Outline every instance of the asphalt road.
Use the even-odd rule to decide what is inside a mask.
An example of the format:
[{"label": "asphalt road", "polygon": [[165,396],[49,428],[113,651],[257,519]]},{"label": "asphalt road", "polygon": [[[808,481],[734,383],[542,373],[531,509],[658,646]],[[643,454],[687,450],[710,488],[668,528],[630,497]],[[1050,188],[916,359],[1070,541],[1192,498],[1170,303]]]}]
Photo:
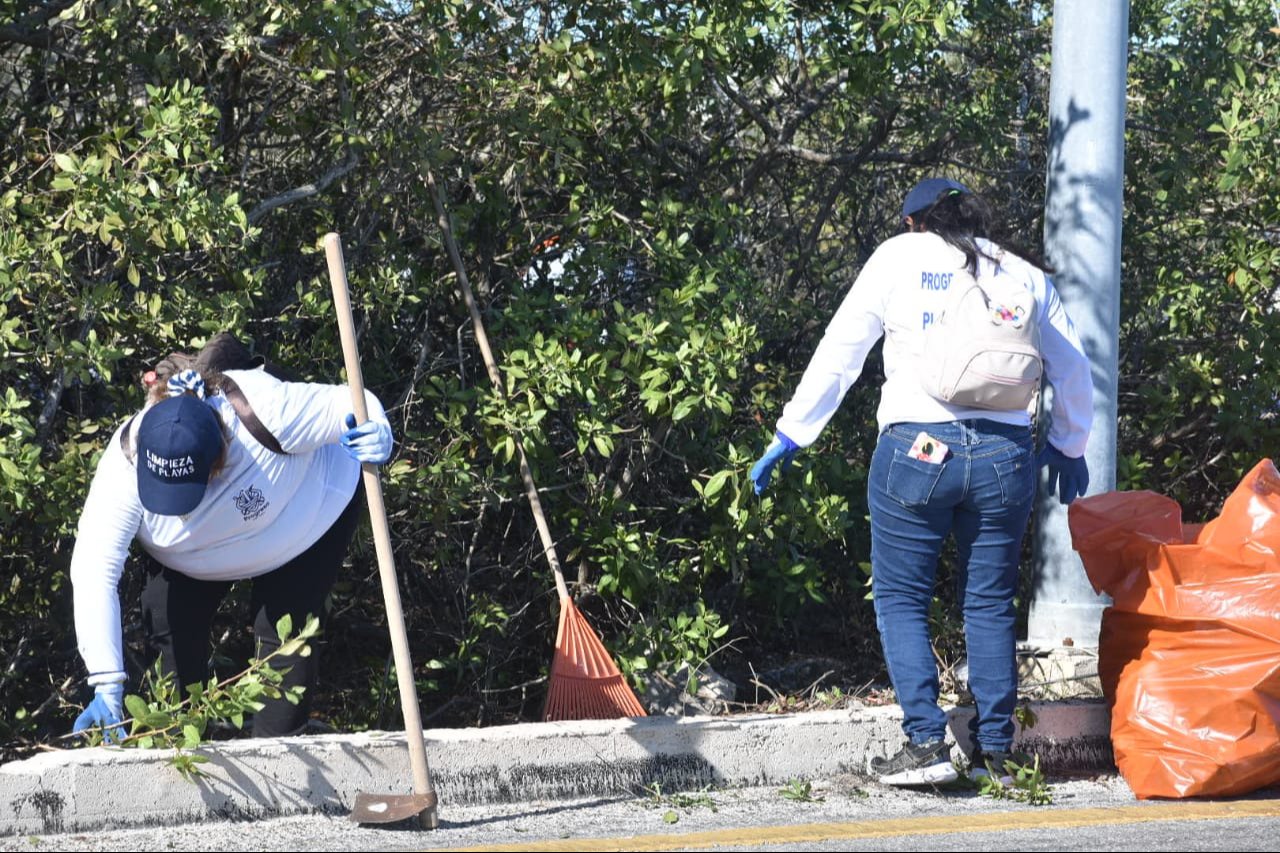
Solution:
[{"label": "asphalt road", "polygon": [[429,832],[410,825],[357,826],[344,817],[321,815],[58,835],[0,837],[0,851],[240,850],[595,850],[1150,850],[1155,851],[1280,850],[1280,788],[1229,800],[1138,801],[1121,778],[1113,776],[1051,781],[1051,803],[1037,806],[985,796],[966,786],[942,791],[910,791],[884,787],[857,776],[839,776],[802,786],[640,792],[630,797],[455,807],[441,803],[439,828]]}]

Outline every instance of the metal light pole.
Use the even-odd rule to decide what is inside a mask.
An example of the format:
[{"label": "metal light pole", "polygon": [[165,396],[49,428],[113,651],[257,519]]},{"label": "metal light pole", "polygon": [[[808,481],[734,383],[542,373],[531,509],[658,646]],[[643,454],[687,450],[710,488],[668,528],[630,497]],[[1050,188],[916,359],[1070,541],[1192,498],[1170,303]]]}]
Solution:
[{"label": "metal light pole", "polygon": [[[1053,279],[1093,366],[1094,416],[1086,457],[1090,473],[1090,494],[1115,488],[1119,305],[1125,104],[1129,0],[1055,0],[1051,68],[1049,149],[1046,203],[1045,243],[1047,260],[1057,271]],[[1097,645],[1101,611],[1109,602],[1094,593],[1070,541],[1066,510],[1054,495],[1048,495],[1042,482],[1037,504],[1033,562],[1035,575],[1027,642],[1042,649]]]}]

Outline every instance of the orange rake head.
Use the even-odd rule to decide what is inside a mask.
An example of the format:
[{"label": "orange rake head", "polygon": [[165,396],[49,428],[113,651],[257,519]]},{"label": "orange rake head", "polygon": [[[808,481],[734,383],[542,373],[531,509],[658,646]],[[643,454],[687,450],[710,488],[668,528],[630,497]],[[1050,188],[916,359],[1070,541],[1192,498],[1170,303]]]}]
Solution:
[{"label": "orange rake head", "polygon": [[560,597],[561,607],[555,653],[550,672],[548,693],[544,707],[543,720],[611,719],[642,716],[646,713],[595,632],[577,609],[571,598]]}]

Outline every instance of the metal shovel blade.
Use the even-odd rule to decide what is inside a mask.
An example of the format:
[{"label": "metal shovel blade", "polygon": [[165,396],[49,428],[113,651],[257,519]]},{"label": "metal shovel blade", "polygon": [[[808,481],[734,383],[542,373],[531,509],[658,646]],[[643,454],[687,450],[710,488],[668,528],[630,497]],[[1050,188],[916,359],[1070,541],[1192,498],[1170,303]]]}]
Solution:
[{"label": "metal shovel blade", "polygon": [[436,809],[438,798],[434,790],[423,794],[406,794],[402,795],[357,793],[356,799],[350,815],[352,821],[363,824],[370,823],[394,823],[417,817],[422,827],[426,829],[435,829],[438,825],[438,817]]}]

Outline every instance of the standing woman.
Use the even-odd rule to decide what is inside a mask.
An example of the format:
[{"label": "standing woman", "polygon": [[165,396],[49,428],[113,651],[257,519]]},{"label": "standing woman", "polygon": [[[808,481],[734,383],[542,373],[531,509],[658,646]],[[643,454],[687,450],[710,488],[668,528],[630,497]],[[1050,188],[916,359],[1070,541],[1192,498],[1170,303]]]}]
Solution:
[{"label": "standing woman", "polygon": [[[394,440],[381,403],[366,392],[370,420],[356,426],[348,386],[281,381],[261,369],[211,372],[207,379],[195,370],[185,370],[153,384],[145,408],[116,431],[99,461],[79,522],[71,565],[78,646],[96,694],[73,728],[106,727],[105,734],[119,736],[125,683],[120,606],[117,589],[132,541],[137,540],[144,551],[143,624],[149,650],[158,655],[162,672],[174,675],[178,687],[207,680],[212,620],[224,596],[235,581],[249,581],[258,657],[264,657],[281,645],[274,624],[287,613],[299,627],[310,614],[321,618],[358,520],[361,462],[383,464],[391,454]],[[305,687],[300,704],[268,699],[252,721],[254,736],[291,736],[305,730],[317,666],[317,654],[273,660],[276,669],[289,668],[280,687]]]},{"label": "standing woman", "polygon": [[[885,660],[904,719],[906,742],[893,758],[872,760],[871,771],[884,783],[894,785],[936,784],[958,778],[945,742],[946,716],[938,705],[939,683],[927,625],[938,560],[946,536],[954,535],[958,552],[957,595],[963,614],[972,693],[977,704],[974,773],[994,768],[1003,776],[1012,745],[1017,688],[1014,603],[1021,547],[1036,488],[1035,468],[1046,464],[1062,504],[1084,493],[1089,477],[1083,457],[1092,419],[1091,369],[1071,321],[1044,269],[991,241],[993,217],[989,206],[968,188],[948,178],[922,180],[907,195],[902,208],[903,233],[884,242],[872,254],[831,321],[794,394],[777,423],[775,438],[750,472],[758,495],[768,484],[774,467],[815,441],[862,370],[868,350],[884,335],[884,380],[877,417],[880,433],[868,476],[874,604]],[[1046,446],[1035,459],[1029,402],[996,409],[944,401],[927,390],[926,332],[949,306],[948,297],[969,282],[994,283],[998,277],[1003,288],[1013,283],[1032,296],[1044,376],[1054,388]]]}]

